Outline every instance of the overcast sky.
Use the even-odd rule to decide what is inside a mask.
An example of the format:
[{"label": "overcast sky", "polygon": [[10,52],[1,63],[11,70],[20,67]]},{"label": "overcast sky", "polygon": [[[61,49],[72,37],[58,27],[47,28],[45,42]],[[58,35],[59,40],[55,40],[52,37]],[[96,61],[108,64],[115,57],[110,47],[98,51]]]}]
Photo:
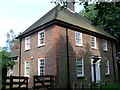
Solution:
[{"label": "overcast sky", "polygon": [[[22,32],[26,29],[41,17],[54,7],[56,6],[54,5],[56,4],[52,3],[49,2],[53,0],[0,0],[0,47],[6,46],[5,45],[6,37],[6,33],[10,31],[12,29],[14,30],[15,34],[19,34],[17,33]],[[78,12],[81,10],[82,10],[83,7],[77,4],[75,6],[75,11]]]}]

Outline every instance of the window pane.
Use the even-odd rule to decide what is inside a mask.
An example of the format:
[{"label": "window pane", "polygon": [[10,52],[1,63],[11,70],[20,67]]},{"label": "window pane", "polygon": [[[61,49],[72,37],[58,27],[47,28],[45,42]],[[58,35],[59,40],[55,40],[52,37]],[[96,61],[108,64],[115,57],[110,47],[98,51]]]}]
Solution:
[{"label": "window pane", "polygon": [[38,38],[39,42],[38,40],[39,45],[43,45],[44,43],[44,31],[40,31],[42,32],[39,32],[38,36],[39,35],[38,37],[40,38]]},{"label": "window pane", "polygon": [[77,60],[76,58],[76,68],[77,72],[76,70],[77,76],[83,76],[84,74],[84,69],[83,71],[84,67],[83,64],[84,66],[83,61],[83,59],[82,58],[78,58]]},{"label": "window pane", "polygon": [[107,40],[103,40],[103,49],[106,50],[107,50]]},{"label": "window pane", "polygon": [[106,61],[105,62],[105,74],[109,74],[110,70],[109,72],[109,60],[108,60]]},{"label": "window pane", "polygon": [[92,36],[91,37],[91,47],[95,48],[96,46],[96,37]]},{"label": "window pane", "polygon": [[76,32],[76,44],[78,45],[82,45],[82,33],[78,32]]},{"label": "window pane", "polygon": [[25,76],[29,76],[30,72],[29,71],[30,67],[29,69],[29,64],[30,62],[29,61],[25,61]]},{"label": "window pane", "polygon": [[44,72],[45,67],[44,64],[44,59],[39,59],[39,75],[44,75],[45,70]]},{"label": "window pane", "polygon": [[25,38],[25,50],[31,49],[30,48],[30,37],[31,36]]}]

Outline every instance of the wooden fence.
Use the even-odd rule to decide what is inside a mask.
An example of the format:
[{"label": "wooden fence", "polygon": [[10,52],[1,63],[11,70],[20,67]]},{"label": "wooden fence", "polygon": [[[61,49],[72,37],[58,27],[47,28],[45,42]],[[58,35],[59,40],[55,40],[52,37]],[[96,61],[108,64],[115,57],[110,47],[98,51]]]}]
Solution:
[{"label": "wooden fence", "polygon": [[20,88],[18,89],[23,88],[29,89],[28,88],[28,79],[30,78],[26,77],[23,77],[19,76],[21,77],[17,76],[11,76],[13,75],[5,77],[3,79],[2,85],[3,83],[3,89],[9,89]]},{"label": "wooden fence", "polygon": [[34,89],[44,88],[51,89],[49,88],[54,88],[55,84],[55,76],[49,75],[46,75],[42,76],[33,76],[33,81],[34,79],[33,86]]}]

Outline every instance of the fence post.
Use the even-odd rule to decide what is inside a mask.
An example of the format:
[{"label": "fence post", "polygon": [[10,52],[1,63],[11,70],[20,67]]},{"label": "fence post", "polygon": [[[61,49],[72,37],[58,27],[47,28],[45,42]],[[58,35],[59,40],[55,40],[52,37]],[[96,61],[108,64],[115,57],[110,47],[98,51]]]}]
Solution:
[{"label": "fence post", "polygon": [[83,90],[83,83],[81,83],[81,90]]},{"label": "fence post", "polygon": [[99,90],[101,90],[101,84],[99,84]]},{"label": "fence post", "polygon": [[26,78],[26,89],[28,89],[28,78]]},{"label": "fence post", "polygon": [[10,89],[14,88],[13,87],[13,77],[14,76],[10,75]]},{"label": "fence post", "polygon": [[89,86],[90,90],[92,90],[92,84],[89,84]]},{"label": "fence post", "polygon": [[35,89],[35,76],[33,76],[33,89]]}]

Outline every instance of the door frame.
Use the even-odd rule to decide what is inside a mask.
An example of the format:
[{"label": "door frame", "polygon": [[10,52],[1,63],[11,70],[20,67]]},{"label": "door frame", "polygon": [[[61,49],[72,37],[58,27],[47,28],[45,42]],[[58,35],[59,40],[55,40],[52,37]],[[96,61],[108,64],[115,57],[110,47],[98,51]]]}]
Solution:
[{"label": "door frame", "polygon": [[[101,69],[100,67],[101,63],[100,65],[101,59],[101,57],[97,56],[98,57],[95,56],[93,57],[91,57],[91,74],[92,82],[97,83],[101,80]],[[96,73],[96,71],[97,71],[97,72]]]}]

